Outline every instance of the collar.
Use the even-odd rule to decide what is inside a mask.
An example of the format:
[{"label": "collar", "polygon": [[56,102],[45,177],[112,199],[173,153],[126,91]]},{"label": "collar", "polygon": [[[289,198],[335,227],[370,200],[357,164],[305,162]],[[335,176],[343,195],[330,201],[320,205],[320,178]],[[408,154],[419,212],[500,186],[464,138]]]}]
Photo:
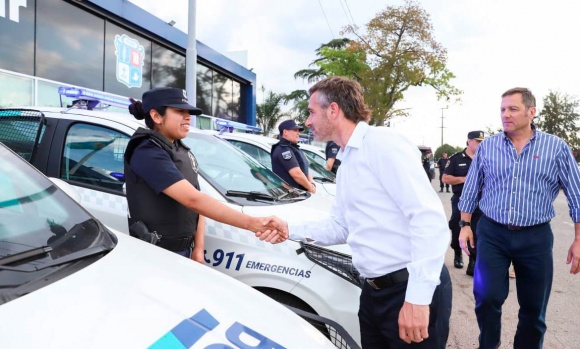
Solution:
[{"label": "collar", "polygon": [[344,149],[341,146],[337,154],[337,159],[343,161],[345,150],[351,147],[358,149],[362,147],[363,141],[366,134],[370,126],[365,121],[361,121],[357,123],[357,124]]},{"label": "collar", "polygon": [[[533,132],[533,134],[531,138],[530,137],[530,142],[535,141],[537,134],[536,126],[533,124],[531,124],[531,128]],[[507,141],[511,142],[511,141],[507,135],[507,134],[505,131],[503,132],[504,140]]]},{"label": "collar", "polygon": [[281,140],[280,138],[279,144],[282,146],[293,146],[299,148],[299,145],[297,143],[293,143],[284,138],[282,138]]}]

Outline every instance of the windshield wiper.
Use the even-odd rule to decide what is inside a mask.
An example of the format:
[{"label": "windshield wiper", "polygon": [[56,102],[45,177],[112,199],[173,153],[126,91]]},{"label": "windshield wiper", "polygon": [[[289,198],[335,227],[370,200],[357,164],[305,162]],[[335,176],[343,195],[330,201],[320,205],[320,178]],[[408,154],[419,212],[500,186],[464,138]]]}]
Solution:
[{"label": "windshield wiper", "polygon": [[[101,245],[81,250],[56,259],[50,262],[43,264],[39,266],[34,266],[31,268],[0,266],[0,270],[7,270],[19,272],[33,272],[56,266],[76,261],[82,259],[86,258],[112,250],[112,247]],[[17,255],[12,255],[3,258],[8,258]],[[52,252],[52,248],[48,246],[44,246],[49,248]],[[40,256],[40,253],[36,254]],[[3,259],[0,259],[1,263]]]},{"label": "windshield wiper", "polygon": [[249,200],[256,200],[261,199],[259,200],[277,201],[278,199],[271,195],[266,193],[255,191],[242,191],[228,190],[225,194],[226,196],[235,197],[241,197],[245,198]]},{"label": "windshield wiper", "polygon": [[312,178],[321,182],[326,182],[335,183],[335,181],[329,178],[323,177],[314,177]]},{"label": "windshield wiper", "polygon": [[29,259],[35,259],[38,257],[45,255],[53,250],[53,248],[47,245],[33,248],[14,254],[6,256],[0,258],[0,266],[10,264]]}]

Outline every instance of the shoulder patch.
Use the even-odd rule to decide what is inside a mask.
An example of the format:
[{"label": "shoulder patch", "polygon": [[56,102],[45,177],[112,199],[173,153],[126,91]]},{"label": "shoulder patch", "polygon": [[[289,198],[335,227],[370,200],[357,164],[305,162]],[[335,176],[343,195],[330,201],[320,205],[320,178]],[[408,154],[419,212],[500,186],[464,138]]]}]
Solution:
[{"label": "shoulder patch", "polygon": [[282,156],[284,160],[290,160],[292,157],[292,153],[289,149],[288,151],[285,151],[281,153]]},{"label": "shoulder patch", "polygon": [[451,162],[452,161],[447,161],[445,167],[446,168],[448,168],[450,166]]}]

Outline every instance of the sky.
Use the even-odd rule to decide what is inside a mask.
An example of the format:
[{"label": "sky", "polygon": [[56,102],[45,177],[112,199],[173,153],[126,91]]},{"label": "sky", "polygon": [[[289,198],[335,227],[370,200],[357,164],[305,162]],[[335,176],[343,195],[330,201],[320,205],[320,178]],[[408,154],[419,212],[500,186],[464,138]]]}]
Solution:
[{"label": "sky", "polygon": [[[501,128],[500,113],[501,94],[512,87],[526,87],[531,89],[537,100],[538,114],[543,107],[542,99],[552,90],[580,97],[580,71],[578,51],[580,2],[565,0],[421,0],[420,4],[430,16],[435,39],[447,49],[448,55],[447,67],[457,76],[451,82],[464,92],[460,103],[449,103],[437,100],[433,89],[429,87],[413,87],[405,95],[405,100],[398,104],[397,108],[409,108],[410,117],[392,122],[392,126],[416,143],[431,146],[434,150],[443,143],[458,146],[464,146],[469,131]],[[343,37],[340,33],[345,26],[354,23],[364,32],[367,22],[389,6],[398,6],[404,3],[400,0],[379,1],[373,0],[197,0],[196,31],[197,40],[226,55],[235,51],[247,51],[247,66],[256,73],[258,87],[278,93],[288,93],[297,89],[308,89],[309,84],[292,76],[296,71],[307,68],[316,57],[314,52],[320,45],[333,39]],[[177,28],[187,33],[188,0],[129,0],[138,6],[167,22],[174,20]],[[259,104],[263,95],[259,91],[257,98]]]}]

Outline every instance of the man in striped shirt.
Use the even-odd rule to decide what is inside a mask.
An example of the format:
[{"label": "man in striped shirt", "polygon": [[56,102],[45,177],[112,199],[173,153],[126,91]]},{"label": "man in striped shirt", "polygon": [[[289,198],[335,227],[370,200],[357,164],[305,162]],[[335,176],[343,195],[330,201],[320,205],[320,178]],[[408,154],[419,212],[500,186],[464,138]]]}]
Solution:
[{"label": "man in striped shirt", "polygon": [[553,278],[553,236],[549,222],[555,215],[553,202],[562,188],[566,194],[575,228],[575,237],[567,255],[567,263],[571,265],[570,273],[577,274],[580,270],[580,171],[569,147],[562,139],[537,130],[532,121],[536,113],[535,98],[529,89],[523,88],[513,88],[502,94],[501,115],[504,131],[486,139],[479,145],[468,173],[459,205],[462,227],[459,239],[461,248],[469,255],[468,244],[473,247],[473,235],[469,225],[472,213],[478,204],[478,194],[481,189],[480,208],[484,215],[478,223],[477,257],[474,281],[475,311],[480,329],[479,342],[480,348],[499,348],[501,335],[501,309],[509,290],[508,270],[511,262],[515,268],[518,301],[520,306],[518,325],[514,340],[514,348],[542,348],[544,335],[546,330],[545,315]]}]

